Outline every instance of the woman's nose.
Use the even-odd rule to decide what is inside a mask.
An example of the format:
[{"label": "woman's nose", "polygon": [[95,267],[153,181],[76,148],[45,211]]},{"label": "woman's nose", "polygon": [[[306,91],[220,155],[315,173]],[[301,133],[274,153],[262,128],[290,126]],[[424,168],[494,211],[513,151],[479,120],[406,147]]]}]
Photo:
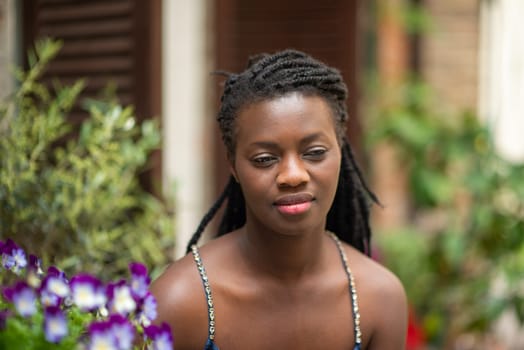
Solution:
[{"label": "woman's nose", "polygon": [[279,165],[279,171],[276,179],[278,187],[295,187],[299,186],[308,182],[310,178],[307,170],[303,161],[298,157],[284,157],[281,161]]}]

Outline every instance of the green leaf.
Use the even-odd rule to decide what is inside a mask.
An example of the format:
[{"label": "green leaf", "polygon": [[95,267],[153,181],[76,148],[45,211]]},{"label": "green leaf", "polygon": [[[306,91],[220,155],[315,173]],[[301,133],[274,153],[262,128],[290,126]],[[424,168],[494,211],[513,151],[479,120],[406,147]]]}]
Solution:
[{"label": "green leaf", "polygon": [[[138,176],[144,169],[151,151],[160,144],[160,134],[157,123],[148,120],[138,125],[132,106],[119,105],[108,88],[101,98],[88,100],[85,104],[88,116],[78,129],[73,129],[68,116],[76,105],[85,84],[81,81],[66,86],[56,79],[50,88],[38,81],[48,62],[57,54],[62,43],[49,39],[37,42],[30,54],[30,67],[28,71],[17,70],[17,76],[23,79],[15,92],[0,105],[0,210],[0,239],[14,236],[27,251],[43,257],[46,264],[64,262],[68,269],[101,271],[101,277],[108,277],[127,269],[127,263],[133,259],[149,265],[167,263],[173,240],[173,216],[161,199],[152,197],[140,187]],[[108,239],[109,232],[118,241],[117,245]],[[121,251],[126,251],[125,259],[121,257]],[[153,200],[157,205],[146,205]],[[132,239],[122,239],[125,235]]]}]

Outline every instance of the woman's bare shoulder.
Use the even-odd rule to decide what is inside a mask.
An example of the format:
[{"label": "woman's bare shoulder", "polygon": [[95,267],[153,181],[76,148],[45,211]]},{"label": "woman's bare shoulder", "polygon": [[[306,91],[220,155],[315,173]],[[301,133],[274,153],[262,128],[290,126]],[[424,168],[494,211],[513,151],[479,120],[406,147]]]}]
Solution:
[{"label": "woman's bare shoulder", "polygon": [[[156,298],[158,315],[154,323],[167,322],[171,327],[178,349],[202,349],[208,337],[208,307],[202,279],[192,253],[190,253],[171,264],[152,284],[150,288],[151,292]],[[203,245],[199,250],[203,265],[206,270],[211,270],[211,275],[215,276],[219,270],[220,271],[231,252],[231,239],[232,233],[212,240]]]},{"label": "woman's bare shoulder", "polygon": [[398,277],[384,266],[363,253],[348,245],[346,245],[346,254],[347,252],[350,268],[352,269],[356,279],[363,285],[368,292],[378,292],[382,295],[385,293],[400,294],[397,296],[402,297],[404,294],[404,289]]},{"label": "woman's bare shoulder", "polygon": [[208,319],[207,316],[207,305],[202,282],[192,255],[188,254],[170,265],[151,285],[150,290],[156,299],[157,303],[157,317],[154,323],[160,323],[165,322],[170,325],[177,344],[177,349],[189,349],[202,348],[207,338]]},{"label": "woman's bare shoulder", "polygon": [[407,317],[408,311],[407,300],[404,288],[398,277],[382,265],[350,246],[345,246],[350,266],[355,277],[358,297],[361,311],[362,321],[366,324],[369,331],[367,349],[403,349],[404,345],[407,327]]},{"label": "woman's bare shoulder", "polygon": [[[185,305],[189,301],[197,300],[198,302],[202,301],[206,306],[204,290],[201,277],[194,258],[193,254],[189,253],[172,264],[152,283],[151,289],[153,294],[157,297],[157,301],[163,305],[168,306],[172,304],[181,302]],[[202,264],[206,269],[220,263],[221,252],[224,248],[226,239],[220,237],[208,242],[198,249],[199,254],[202,259]],[[202,296],[195,292],[202,291]]]},{"label": "woman's bare shoulder", "polygon": [[191,255],[187,255],[168,266],[157,279],[153,281],[150,290],[156,298],[158,303],[164,306],[169,306],[180,301],[186,301],[185,298],[192,296],[192,293],[200,282],[198,271],[192,256]]}]

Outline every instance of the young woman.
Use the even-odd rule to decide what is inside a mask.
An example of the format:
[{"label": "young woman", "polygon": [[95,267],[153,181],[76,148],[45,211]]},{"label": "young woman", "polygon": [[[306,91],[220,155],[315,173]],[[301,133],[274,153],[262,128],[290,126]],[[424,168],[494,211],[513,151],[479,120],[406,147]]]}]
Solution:
[{"label": "young woman", "polygon": [[[339,72],[301,52],[286,50],[272,55],[257,57],[243,73],[229,75],[225,85],[218,120],[227,151],[231,178],[222,195],[204,218],[188,246],[189,254],[173,264],[153,283],[152,290],[158,302],[158,322],[167,322],[172,328],[176,350],[219,349],[223,350],[316,349],[343,350],[359,349],[404,350],[407,320],[407,304],[403,288],[396,277],[369,257],[370,231],[368,220],[369,199],[376,200],[364,183],[345,136],[347,90]],[[196,244],[206,225],[226,199],[227,205],[216,237],[199,249]]]}]

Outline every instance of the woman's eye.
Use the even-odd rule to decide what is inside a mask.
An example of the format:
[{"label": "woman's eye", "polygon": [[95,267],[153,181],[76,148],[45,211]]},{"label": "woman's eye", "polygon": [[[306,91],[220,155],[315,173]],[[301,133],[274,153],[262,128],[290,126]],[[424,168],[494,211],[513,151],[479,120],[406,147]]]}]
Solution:
[{"label": "woman's eye", "polygon": [[326,149],[322,148],[316,148],[306,152],[304,155],[304,157],[309,158],[307,159],[318,160],[323,159],[327,151]]},{"label": "woman's eye", "polygon": [[256,165],[254,166],[262,167],[266,167],[271,165],[276,161],[276,157],[267,155],[261,155],[263,156],[259,156],[252,159],[252,162]]}]

